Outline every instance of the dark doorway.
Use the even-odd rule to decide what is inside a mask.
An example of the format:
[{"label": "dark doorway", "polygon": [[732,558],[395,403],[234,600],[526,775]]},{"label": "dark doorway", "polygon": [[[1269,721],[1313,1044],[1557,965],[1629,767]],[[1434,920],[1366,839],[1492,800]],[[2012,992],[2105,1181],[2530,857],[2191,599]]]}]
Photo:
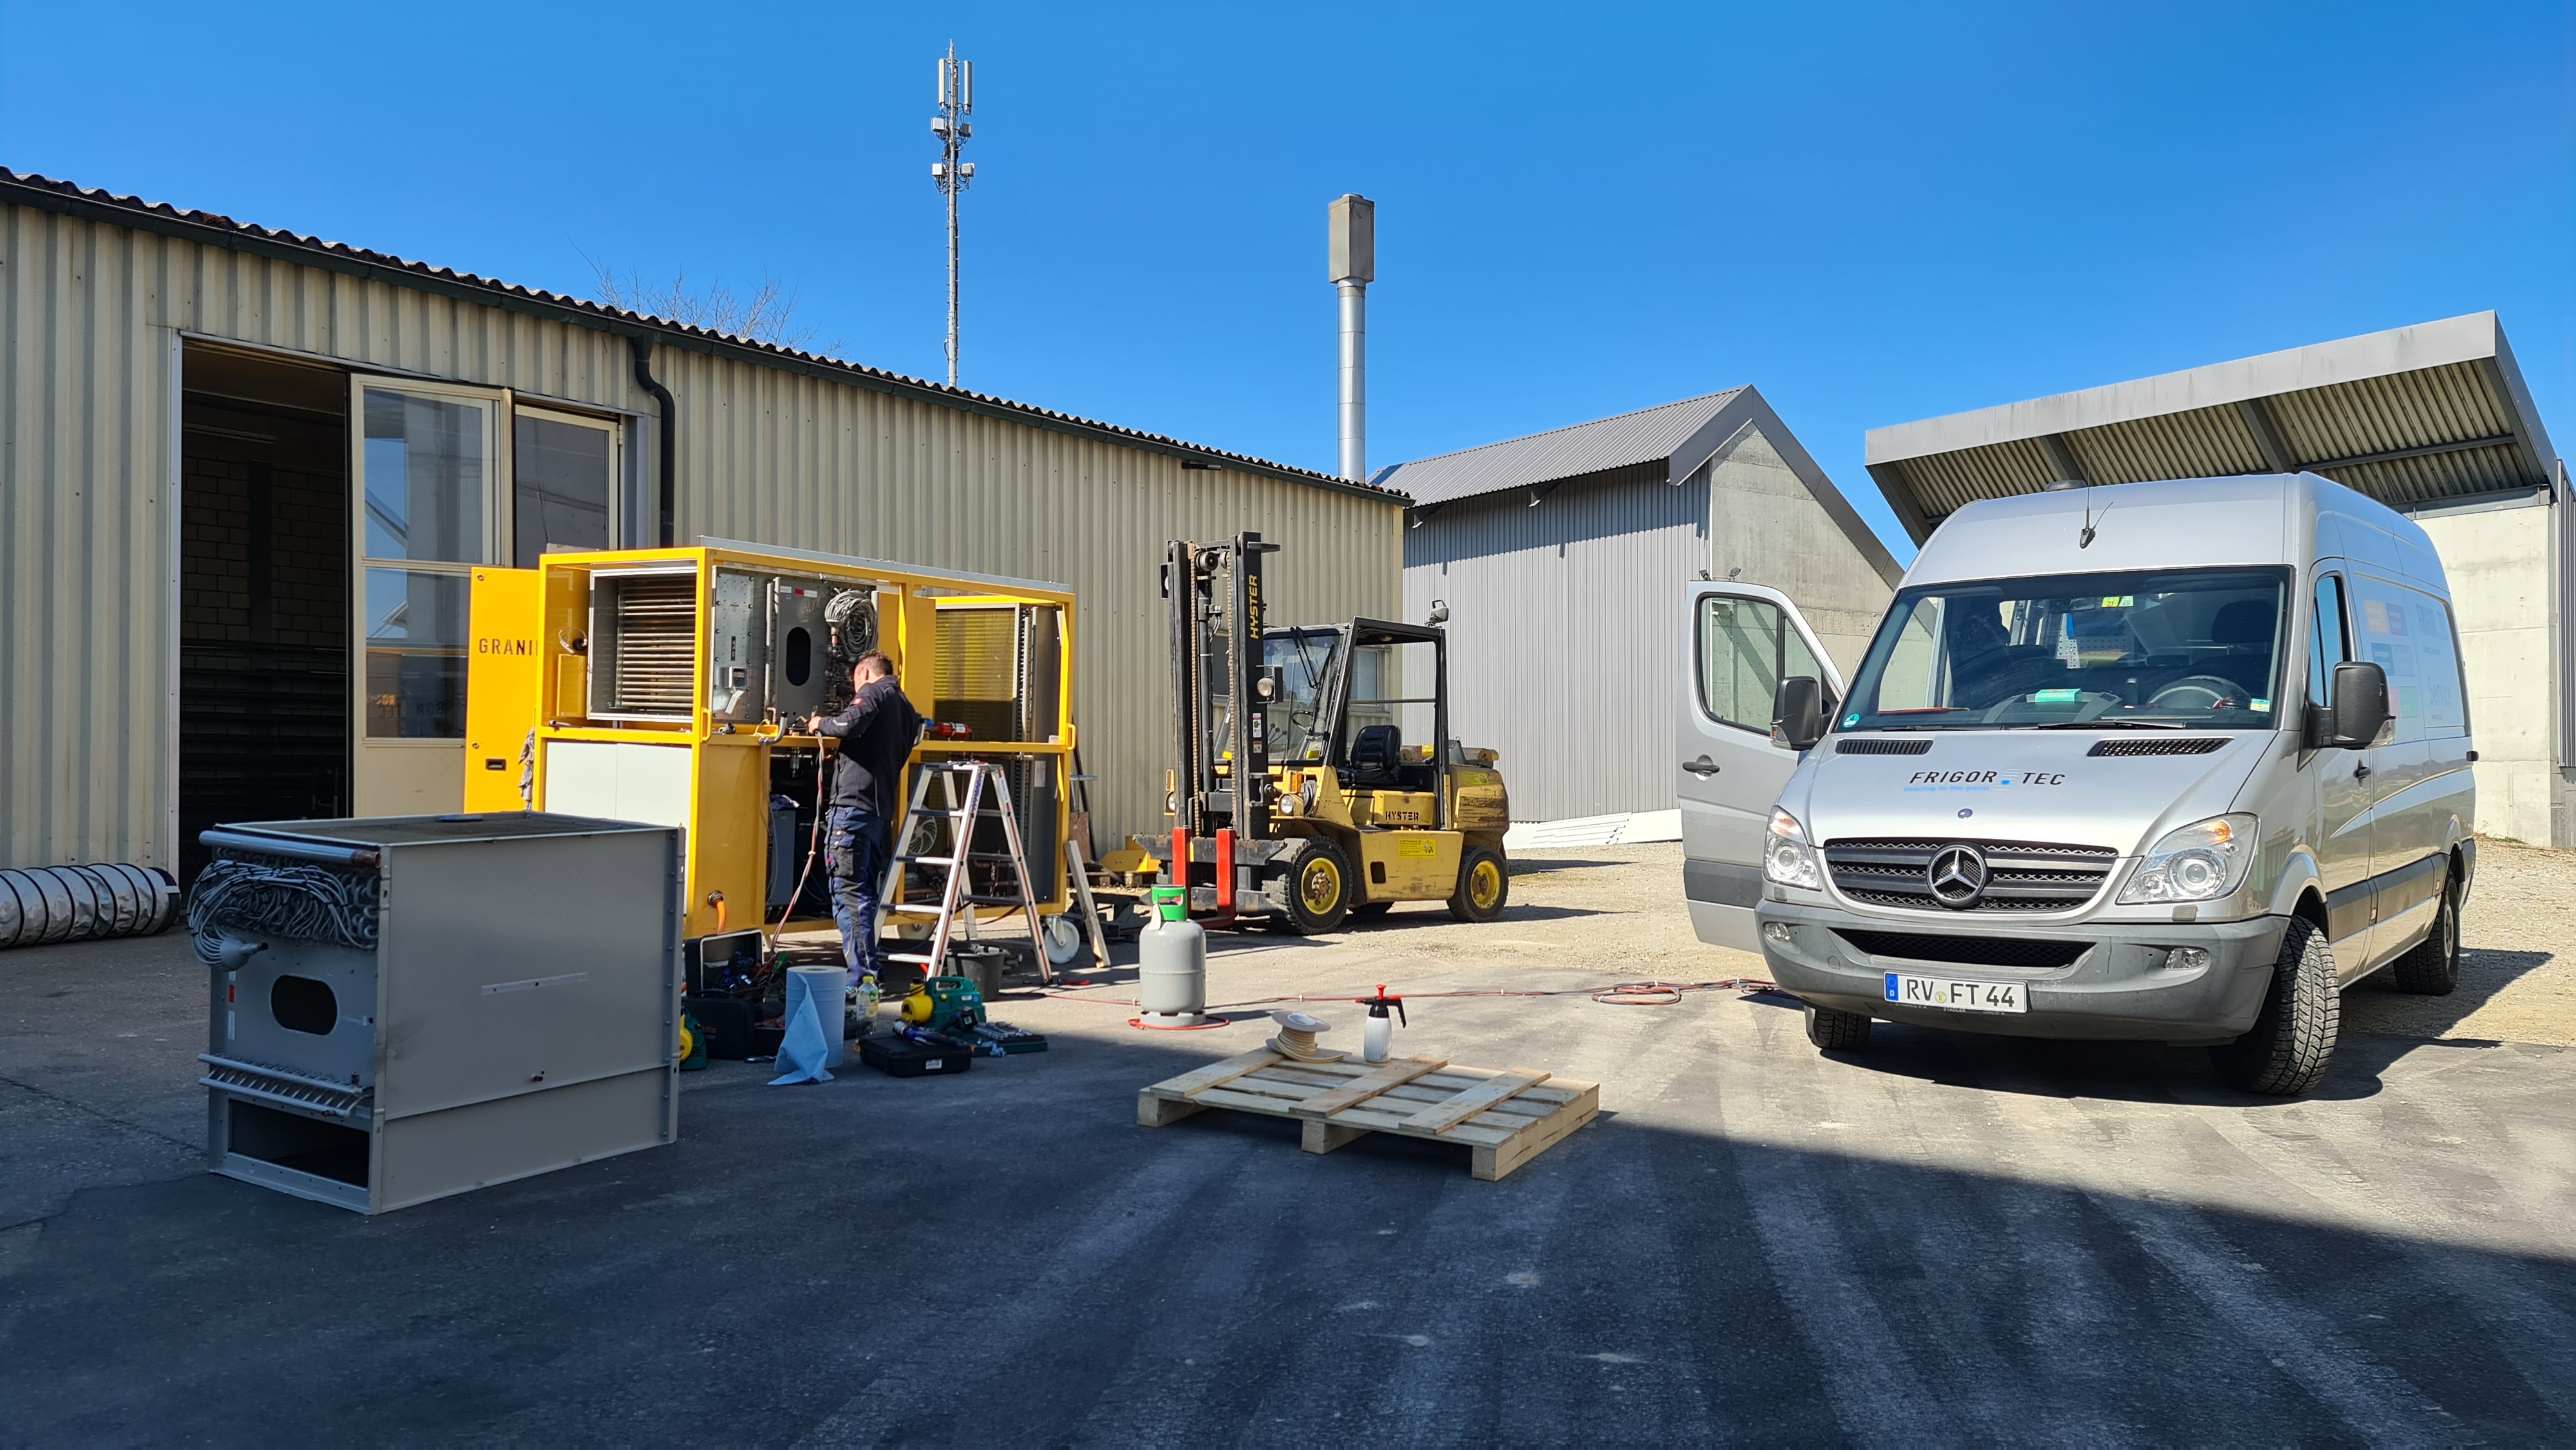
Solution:
[{"label": "dark doorway", "polygon": [[181,876],[189,881],[208,858],[198,833],[221,822],[343,816],[350,801],[349,569],[348,376],[337,369],[189,344],[183,362],[181,682],[179,792]]}]

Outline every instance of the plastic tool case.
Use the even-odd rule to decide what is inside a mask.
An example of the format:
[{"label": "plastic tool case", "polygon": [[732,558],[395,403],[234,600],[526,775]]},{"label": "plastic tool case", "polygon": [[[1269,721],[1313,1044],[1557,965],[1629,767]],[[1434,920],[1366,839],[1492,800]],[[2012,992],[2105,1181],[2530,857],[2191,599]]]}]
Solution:
[{"label": "plastic tool case", "polygon": [[898,1078],[961,1073],[971,1069],[975,1053],[971,1046],[945,1039],[935,1042],[925,1042],[893,1035],[863,1038],[858,1049],[862,1063]]},{"label": "plastic tool case", "polygon": [[191,920],[210,968],[209,1149],[213,1172],[370,1214],[676,1140],[682,856],[678,829],[537,813],[476,815],[238,824],[205,832],[216,859],[195,884]]}]

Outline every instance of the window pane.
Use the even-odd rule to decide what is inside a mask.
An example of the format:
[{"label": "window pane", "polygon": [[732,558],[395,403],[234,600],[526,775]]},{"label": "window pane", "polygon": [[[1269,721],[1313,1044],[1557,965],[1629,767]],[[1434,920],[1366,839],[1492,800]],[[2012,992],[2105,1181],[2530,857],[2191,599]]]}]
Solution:
[{"label": "window pane", "polygon": [[486,404],[370,388],[364,391],[365,550],[370,558],[484,563],[486,495],[490,485],[486,470]]},{"label": "window pane", "polygon": [[1719,722],[1768,732],[1778,683],[1779,614],[1775,607],[1764,601],[1707,597],[1701,602],[1699,638],[1701,686],[1705,711]]},{"label": "window pane", "polygon": [[1829,717],[1836,707],[1829,676],[1796,629],[1784,627],[1781,632],[1782,664],[1781,678],[1808,677],[1815,679],[1824,690],[1822,711]]},{"label": "window pane", "polygon": [[2271,729],[2280,719],[2274,709],[2286,575],[2280,570],[2121,571],[2115,573],[1916,585],[1899,594],[1856,680],[1844,727],[2018,728],[2142,720],[2193,727]]},{"label": "window pane", "polygon": [[609,430],[520,415],[514,424],[515,559],[518,568],[535,568],[549,545],[591,550],[610,547],[611,437]]},{"label": "window pane", "polygon": [[[1393,765],[1420,766],[1432,762],[1435,750],[1437,672],[1434,646],[1429,641],[1362,645],[1355,648],[1351,662],[1343,752],[1345,761],[1358,761],[1365,738],[1370,759]],[[1428,789],[1407,776],[1408,787]]]},{"label": "window pane", "polygon": [[373,568],[366,570],[366,731],[370,738],[463,738],[468,626],[468,578],[459,575]]},{"label": "window pane", "polygon": [[1339,643],[1339,635],[1329,630],[1274,633],[1264,639],[1264,663],[1282,669],[1282,695],[1267,711],[1269,733],[1268,752],[1272,761],[1287,762],[1324,759],[1326,733],[1320,718],[1323,685]]}]

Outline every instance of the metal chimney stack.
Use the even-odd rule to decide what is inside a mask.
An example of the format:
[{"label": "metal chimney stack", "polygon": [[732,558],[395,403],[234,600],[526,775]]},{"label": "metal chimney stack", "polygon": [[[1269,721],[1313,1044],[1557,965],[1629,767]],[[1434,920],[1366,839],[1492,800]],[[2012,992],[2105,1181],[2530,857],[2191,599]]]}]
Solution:
[{"label": "metal chimney stack", "polygon": [[1339,476],[1354,482],[1366,481],[1365,412],[1365,288],[1374,279],[1374,203],[1356,194],[1346,194],[1329,204],[1329,279],[1337,288],[1339,304]]}]

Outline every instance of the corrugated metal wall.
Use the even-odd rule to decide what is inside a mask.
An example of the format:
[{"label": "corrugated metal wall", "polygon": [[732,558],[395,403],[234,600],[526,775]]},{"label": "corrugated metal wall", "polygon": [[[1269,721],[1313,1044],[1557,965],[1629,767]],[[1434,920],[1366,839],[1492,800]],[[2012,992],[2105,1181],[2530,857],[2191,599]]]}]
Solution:
[{"label": "corrugated metal wall", "polygon": [[[119,859],[171,865],[173,607],[170,501],[175,340],[181,331],[638,413],[654,406],[634,386],[624,339],[593,330],[307,266],[28,208],[0,210],[0,664],[0,866]],[[1177,457],[666,345],[654,368],[680,402],[680,531],[1060,581],[1079,593],[1077,712],[1102,844],[1159,824],[1168,689],[1167,640],[1156,575],[1164,540],[1256,529],[1287,548],[1269,567],[1278,622],[1390,613],[1400,597],[1401,513],[1389,502],[1240,471],[1186,471]]]},{"label": "corrugated metal wall", "polygon": [[1759,427],[1747,429],[1685,483],[1667,485],[1664,461],[1562,484],[1533,508],[1524,490],[1447,504],[1406,534],[1405,617],[1422,619],[1435,598],[1449,602],[1454,730],[1464,744],[1500,749],[1514,819],[1532,822],[1674,807],[1675,729],[1688,629],[1682,589],[1702,571],[1779,589],[1796,603],[1848,679],[1894,591]]},{"label": "corrugated metal wall", "polygon": [[1678,485],[1664,483],[1659,462],[1650,480],[1628,481],[1628,472],[1562,485],[1533,508],[1522,491],[1450,503],[1405,536],[1405,619],[1422,620],[1435,598],[1448,600],[1453,731],[1465,745],[1498,748],[1515,819],[1536,821],[1672,807],[1676,684],[1686,632],[1682,585],[1709,563],[1709,492],[1704,472]]}]

